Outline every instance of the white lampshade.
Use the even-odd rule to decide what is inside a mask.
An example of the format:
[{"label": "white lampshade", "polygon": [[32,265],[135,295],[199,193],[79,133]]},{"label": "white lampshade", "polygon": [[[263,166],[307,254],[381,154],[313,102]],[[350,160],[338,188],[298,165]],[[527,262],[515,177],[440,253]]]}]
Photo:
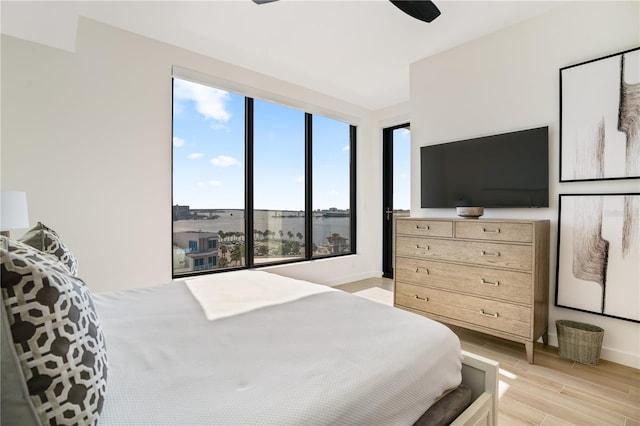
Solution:
[{"label": "white lampshade", "polygon": [[0,231],[6,231],[12,229],[21,229],[29,227],[29,223],[26,192],[16,191],[3,191],[0,192]]}]

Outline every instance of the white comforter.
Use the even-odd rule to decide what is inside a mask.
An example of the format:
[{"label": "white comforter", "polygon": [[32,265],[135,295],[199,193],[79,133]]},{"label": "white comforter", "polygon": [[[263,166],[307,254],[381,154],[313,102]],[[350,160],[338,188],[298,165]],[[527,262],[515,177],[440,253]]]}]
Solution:
[{"label": "white comforter", "polygon": [[230,273],[208,275],[186,280],[187,285],[202,307],[207,318],[212,320],[244,313],[265,307],[288,302],[312,295],[338,290],[325,286],[261,271],[249,270],[243,270]]},{"label": "white comforter", "polygon": [[[461,355],[459,339],[443,325],[419,316],[339,291],[258,271],[241,271],[201,277],[188,286],[182,281],[145,289],[95,294],[96,307],[106,335],[109,360],[108,391],[100,425],[390,425],[412,424],[446,390],[457,386],[461,380]],[[300,294],[288,296],[276,289],[267,304],[258,302],[260,281],[271,287],[282,281],[283,287],[300,286]],[[219,299],[219,294],[228,294],[232,300]],[[218,288],[212,299],[211,288]]]}]

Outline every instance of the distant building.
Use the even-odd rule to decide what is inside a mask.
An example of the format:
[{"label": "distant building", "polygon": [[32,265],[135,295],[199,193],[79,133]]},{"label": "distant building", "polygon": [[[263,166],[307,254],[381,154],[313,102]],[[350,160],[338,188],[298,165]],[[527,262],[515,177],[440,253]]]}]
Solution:
[{"label": "distant building", "polygon": [[349,251],[349,246],[347,243],[347,239],[334,232],[330,237],[326,237],[330,246],[330,250],[332,254],[338,254]]},{"label": "distant building", "polygon": [[177,205],[173,206],[173,221],[178,220],[189,219],[193,218],[190,210],[190,206],[186,206]]},{"label": "distant building", "polygon": [[199,231],[186,231],[184,232],[178,232],[173,234],[174,257],[174,273],[179,272],[199,271],[218,268],[218,233]]},{"label": "distant building", "polygon": [[332,207],[327,210],[323,212],[323,217],[349,217],[351,213],[347,210],[340,210],[334,207]]}]

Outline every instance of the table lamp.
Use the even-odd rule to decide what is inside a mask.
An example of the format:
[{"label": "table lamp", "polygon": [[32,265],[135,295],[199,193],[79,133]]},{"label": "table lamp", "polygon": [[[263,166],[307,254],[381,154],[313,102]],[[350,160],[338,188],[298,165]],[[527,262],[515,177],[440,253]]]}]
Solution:
[{"label": "table lamp", "polygon": [[3,191],[0,192],[0,234],[8,237],[10,236],[9,229],[15,229],[28,228],[29,224],[26,192],[18,191]]}]

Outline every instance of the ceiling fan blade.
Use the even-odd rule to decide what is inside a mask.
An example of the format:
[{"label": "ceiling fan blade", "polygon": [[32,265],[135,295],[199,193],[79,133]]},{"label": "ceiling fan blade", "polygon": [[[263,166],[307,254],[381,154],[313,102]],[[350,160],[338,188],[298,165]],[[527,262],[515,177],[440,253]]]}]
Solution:
[{"label": "ceiling fan blade", "polygon": [[432,1],[424,0],[390,0],[394,5],[407,14],[415,18],[425,22],[431,22],[441,14],[440,10],[435,5]]},{"label": "ceiling fan blade", "polygon": [[[394,5],[407,14],[419,20],[426,22],[431,22],[441,14],[440,10],[435,5],[432,1],[426,0],[390,0]],[[274,2],[279,0],[252,0],[254,3],[259,5]]]}]

